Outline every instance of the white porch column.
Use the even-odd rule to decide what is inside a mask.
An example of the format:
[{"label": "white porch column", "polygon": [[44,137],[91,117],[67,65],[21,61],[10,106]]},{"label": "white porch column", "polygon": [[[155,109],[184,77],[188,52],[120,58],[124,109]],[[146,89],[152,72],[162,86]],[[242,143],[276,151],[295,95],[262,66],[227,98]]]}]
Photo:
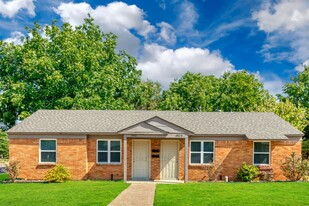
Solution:
[{"label": "white porch column", "polygon": [[185,139],[185,152],[184,159],[185,157],[184,168],[184,182],[188,182],[188,136],[186,136]]},{"label": "white porch column", "polygon": [[124,155],[123,153],[123,172],[124,176],[123,174],[124,182],[128,181],[127,180],[127,137],[125,134],[124,137],[123,151]]}]

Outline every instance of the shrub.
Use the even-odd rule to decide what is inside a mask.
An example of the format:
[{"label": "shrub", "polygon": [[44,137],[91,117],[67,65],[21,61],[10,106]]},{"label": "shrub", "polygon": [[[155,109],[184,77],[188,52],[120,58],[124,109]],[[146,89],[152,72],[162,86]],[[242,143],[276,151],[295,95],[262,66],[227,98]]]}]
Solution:
[{"label": "shrub", "polygon": [[0,159],[2,158],[7,159],[8,157],[9,151],[8,153],[9,149],[9,145],[8,140],[7,133],[3,132],[2,133],[0,129]]},{"label": "shrub", "polygon": [[291,155],[291,156],[286,157],[285,159],[281,164],[281,170],[283,171],[283,175],[289,180],[294,181],[300,180],[306,176],[307,175],[308,175],[309,164],[308,160],[305,160],[300,157],[298,157],[294,151]]},{"label": "shrub", "polygon": [[259,168],[254,165],[248,165],[244,162],[242,166],[237,171],[236,179],[243,182],[249,182],[253,180],[258,177],[259,172]]},{"label": "shrub", "polygon": [[[309,140],[303,140],[302,143],[302,158],[305,159],[309,159]],[[308,132],[309,134],[309,131]]]},{"label": "shrub", "polygon": [[274,174],[272,168],[266,167],[259,167],[259,172],[258,179],[261,181],[272,181],[274,176]]},{"label": "shrub", "polygon": [[55,167],[48,171],[44,178],[45,181],[50,182],[59,183],[64,182],[70,179],[70,174],[68,169],[62,165],[59,164],[55,166]]},{"label": "shrub", "polygon": [[18,177],[19,173],[20,166],[19,165],[19,161],[17,161],[13,160],[6,164],[6,170],[9,175],[10,180],[13,182],[15,182],[16,178]]}]

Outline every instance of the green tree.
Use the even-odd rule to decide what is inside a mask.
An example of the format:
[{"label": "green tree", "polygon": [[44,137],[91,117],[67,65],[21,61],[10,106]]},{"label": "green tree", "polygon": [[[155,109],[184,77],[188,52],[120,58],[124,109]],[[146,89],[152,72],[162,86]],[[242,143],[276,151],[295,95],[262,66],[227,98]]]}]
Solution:
[{"label": "green tree", "polygon": [[27,28],[28,35],[24,40],[22,45],[17,45],[7,43],[0,41],[0,120],[9,127],[15,124],[16,120],[22,120],[39,109],[133,109],[137,106],[135,101],[142,97],[140,86],[143,85],[141,79],[141,71],[136,69],[137,60],[123,51],[116,52],[116,36],[110,33],[108,34],[101,32],[98,26],[94,25],[93,19],[87,17],[83,25],[73,28],[70,24],[65,23],[59,28],[54,22],[51,26],[41,27],[36,23],[33,28]]},{"label": "green tree", "polygon": [[263,112],[273,112],[288,122],[301,131],[303,131],[307,124],[308,126],[308,121],[306,118],[306,109],[300,106],[301,105],[297,106],[287,99],[286,100],[277,102],[275,98],[265,100],[258,106],[256,111]]},{"label": "green tree", "polygon": [[141,95],[137,96],[137,99],[135,103],[136,104],[135,108],[141,110],[155,110],[159,109],[159,105],[162,99],[161,88],[161,84],[157,82],[154,82],[150,80],[149,80],[142,82],[139,88],[140,90],[138,93]]},{"label": "green tree", "polygon": [[284,87],[284,91],[288,96],[294,104],[299,105],[299,104],[308,109],[309,109],[309,69],[308,65],[307,68],[305,65],[304,70],[304,71],[298,73],[298,75],[292,78],[292,82],[291,83],[287,83]]},{"label": "green tree", "polygon": [[219,94],[219,79],[214,76],[203,76],[201,73],[195,74],[188,72],[182,76],[182,77],[171,84],[168,90],[163,92],[163,100],[161,104],[161,109],[166,110],[177,110],[194,112],[195,111],[214,111],[216,108],[216,102],[218,98]]},{"label": "green tree", "polygon": [[262,84],[254,75],[244,71],[232,73],[228,72],[224,73],[222,77],[218,78],[214,76],[204,76],[201,74],[193,74],[188,72],[179,79],[171,84],[169,90],[163,92],[163,100],[161,106],[162,109],[167,110],[196,111],[214,111],[218,110],[227,111],[254,111],[261,101],[270,96],[264,89]]},{"label": "green tree", "polygon": [[2,158],[7,159],[9,155],[9,144],[7,134],[6,132],[0,132],[0,158]]},{"label": "green tree", "polygon": [[217,102],[217,108],[223,111],[236,111],[240,112],[247,111],[254,111],[263,100],[270,97],[268,93],[264,88],[263,84],[257,79],[255,75],[251,74],[246,71],[240,71],[234,73],[226,72],[222,77],[220,83],[220,95]]}]

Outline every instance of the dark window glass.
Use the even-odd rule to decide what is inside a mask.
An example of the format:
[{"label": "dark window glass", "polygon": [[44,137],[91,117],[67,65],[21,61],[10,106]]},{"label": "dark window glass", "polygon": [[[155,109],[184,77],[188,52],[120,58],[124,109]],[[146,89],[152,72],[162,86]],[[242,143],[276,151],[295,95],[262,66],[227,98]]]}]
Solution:
[{"label": "dark window glass", "polygon": [[269,155],[267,154],[254,154],[254,164],[269,164]]},{"label": "dark window glass", "polygon": [[194,163],[192,164],[197,163],[199,163],[197,164],[201,163],[201,154],[199,153],[191,153],[191,163]]},{"label": "dark window glass", "polygon": [[111,158],[110,162],[113,163],[120,163],[120,152],[111,152],[110,155],[111,153]]},{"label": "dark window glass", "polygon": [[200,152],[201,150],[201,142],[191,142],[191,151],[196,152]]},{"label": "dark window glass", "polygon": [[56,150],[56,140],[41,140],[41,150]]},{"label": "dark window glass", "polygon": [[98,162],[109,162],[107,161],[108,157],[108,153],[106,152],[98,152]]},{"label": "dark window glass", "polygon": [[110,149],[112,151],[120,151],[120,141],[111,141],[110,144],[111,144]]},{"label": "dark window glass", "polygon": [[214,143],[212,142],[204,142],[204,152],[213,152],[214,148]]},{"label": "dark window glass", "polygon": [[41,162],[56,162],[56,152],[41,152]]},{"label": "dark window glass", "polygon": [[254,145],[254,152],[269,152],[269,142],[255,142]]},{"label": "dark window glass", "polygon": [[206,164],[213,163],[213,153],[204,153],[203,156],[203,161],[205,162],[202,162]]},{"label": "dark window glass", "polygon": [[105,151],[109,150],[108,149],[108,141],[98,141],[98,150]]}]

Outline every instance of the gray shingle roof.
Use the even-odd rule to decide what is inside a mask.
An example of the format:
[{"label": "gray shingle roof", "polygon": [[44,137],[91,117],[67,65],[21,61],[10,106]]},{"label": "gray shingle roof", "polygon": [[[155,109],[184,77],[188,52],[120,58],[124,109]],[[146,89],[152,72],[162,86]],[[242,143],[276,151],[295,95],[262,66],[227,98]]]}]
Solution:
[{"label": "gray shingle roof", "polygon": [[19,124],[8,130],[8,134],[39,133],[83,133],[87,134],[100,133],[116,133],[123,129],[156,116],[195,133],[195,135],[245,135],[250,139],[287,139],[286,135],[297,136],[304,134],[273,113],[247,112],[191,112],[169,111],[158,111],[120,110],[39,110]]}]

